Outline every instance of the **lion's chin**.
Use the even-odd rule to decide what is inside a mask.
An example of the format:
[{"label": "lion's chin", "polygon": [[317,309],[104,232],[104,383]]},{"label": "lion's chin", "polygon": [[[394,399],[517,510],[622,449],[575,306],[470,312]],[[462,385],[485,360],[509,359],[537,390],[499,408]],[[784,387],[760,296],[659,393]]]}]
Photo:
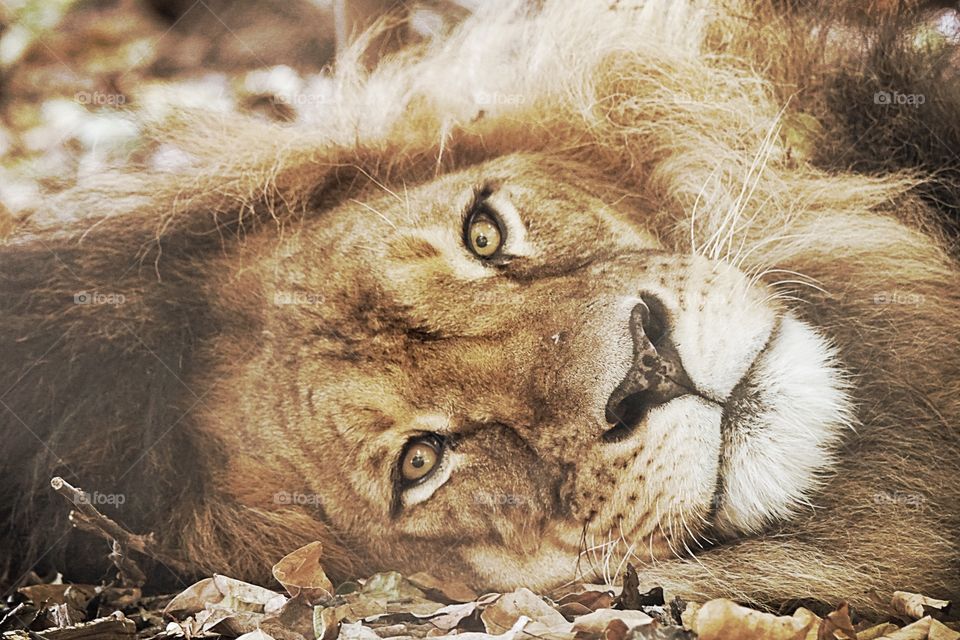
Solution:
[{"label": "lion's chin", "polygon": [[812,327],[789,315],[785,315],[766,346],[726,402],[721,426],[720,473],[721,485],[718,490],[716,524],[718,530],[727,534],[758,531],[772,522],[790,517],[806,500],[835,462],[834,450],[841,433],[853,420],[846,376],[836,360],[834,347]]}]

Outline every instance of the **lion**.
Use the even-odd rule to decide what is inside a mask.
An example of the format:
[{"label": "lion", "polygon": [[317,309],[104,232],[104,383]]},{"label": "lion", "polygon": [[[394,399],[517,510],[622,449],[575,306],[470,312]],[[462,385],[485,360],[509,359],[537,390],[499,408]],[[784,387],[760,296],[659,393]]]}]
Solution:
[{"label": "lion", "polygon": [[26,226],[2,246],[0,401],[6,452],[0,485],[9,582],[42,559],[73,576],[103,574],[102,542],[71,529],[48,480],[56,474],[88,490],[93,504],[134,532],[149,532],[181,566],[154,566],[153,575],[222,573],[254,581],[269,580],[271,563],[302,544],[322,541],[326,571],[337,581],[382,570],[421,571],[483,589],[551,589],[575,580],[614,580],[629,562],[644,583],[687,598],[729,597],[769,606],[796,598],[875,609],[874,594],[905,588],[944,598],[960,594],[960,431],[960,273],[921,189],[931,178],[914,171],[873,174],[818,165],[784,134],[792,116],[773,69],[760,74],[749,56],[750,27],[733,28],[747,11],[655,0],[632,8],[557,1],[533,10],[519,2],[478,12],[447,38],[385,60],[368,76],[345,54],[335,73],[338,100],[311,129],[242,118],[186,114],[157,133],[191,159],[186,167],[112,172],[50,201],[70,224]]}]

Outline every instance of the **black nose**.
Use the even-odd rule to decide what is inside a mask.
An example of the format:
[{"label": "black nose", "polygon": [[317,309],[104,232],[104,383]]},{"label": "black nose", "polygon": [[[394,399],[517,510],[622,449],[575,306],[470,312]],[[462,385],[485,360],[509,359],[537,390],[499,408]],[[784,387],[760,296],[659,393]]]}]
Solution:
[{"label": "black nose", "polygon": [[612,425],[602,436],[605,441],[618,441],[628,436],[652,408],[665,403],[677,397],[695,392],[695,388],[684,370],[677,350],[670,338],[669,316],[663,303],[655,297],[645,294],[631,312],[629,326],[633,341],[633,359],[631,367],[607,401],[605,412],[606,421]]}]

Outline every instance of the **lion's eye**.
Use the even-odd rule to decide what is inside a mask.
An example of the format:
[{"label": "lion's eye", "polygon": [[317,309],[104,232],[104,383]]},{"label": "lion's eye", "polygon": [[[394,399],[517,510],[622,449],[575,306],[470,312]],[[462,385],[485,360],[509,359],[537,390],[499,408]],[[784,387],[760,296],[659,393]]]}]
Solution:
[{"label": "lion's eye", "polygon": [[404,483],[415,483],[425,478],[436,469],[440,461],[442,453],[442,441],[435,436],[428,436],[411,441],[405,449],[401,459],[400,470],[400,475]]},{"label": "lion's eye", "polygon": [[503,242],[503,235],[500,227],[495,220],[483,212],[471,216],[468,222],[466,232],[466,242],[470,250],[479,257],[484,258],[491,257],[499,251]]}]

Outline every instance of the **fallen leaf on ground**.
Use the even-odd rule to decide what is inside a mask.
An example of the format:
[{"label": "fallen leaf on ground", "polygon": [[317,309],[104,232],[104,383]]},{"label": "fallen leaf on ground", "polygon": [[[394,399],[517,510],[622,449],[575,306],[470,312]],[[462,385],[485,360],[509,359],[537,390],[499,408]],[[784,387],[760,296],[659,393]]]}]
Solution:
[{"label": "fallen leaf on ground", "polygon": [[625,640],[630,630],[626,623],[620,619],[615,618],[610,621],[603,630],[601,635],[603,640]]},{"label": "fallen leaf on ground", "polygon": [[716,599],[703,604],[696,615],[693,629],[701,640],[729,640],[734,638],[738,640],[803,640],[816,620],[807,612],[799,611],[793,616],[779,616],[750,609],[724,599]]},{"label": "fallen leaf on ground", "polygon": [[525,628],[531,619],[526,616],[520,616],[512,627],[501,634],[493,635],[489,633],[477,632],[462,632],[460,633],[436,636],[434,640],[514,640],[522,631],[525,638],[530,638]]},{"label": "fallen leaf on ground", "polygon": [[275,640],[272,636],[257,628],[256,630],[246,633],[238,637],[236,640]]},{"label": "fallen leaf on ground", "polygon": [[880,637],[878,640],[927,640],[931,624],[931,618],[924,618],[907,626]]},{"label": "fallen leaf on ground", "polygon": [[564,616],[571,620],[577,616],[585,615],[599,609],[605,609],[612,608],[615,597],[611,591],[584,590],[580,592],[567,594],[557,601],[557,608]]},{"label": "fallen leaf on ground", "polygon": [[650,616],[640,611],[635,610],[599,609],[591,613],[576,618],[572,625],[573,631],[588,633],[603,633],[610,623],[615,620],[619,620],[625,624],[628,630],[635,627],[650,624],[653,620]]},{"label": "fallen leaf on ground", "polygon": [[345,623],[340,626],[339,640],[379,640],[379,637],[373,630],[359,622],[354,623]]},{"label": "fallen leaf on ground", "polygon": [[340,619],[337,615],[337,609],[334,607],[315,607],[313,611],[313,624],[314,634],[317,640],[332,640],[337,637],[340,631]]},{"label": "fallen leaf on ground", "polygon": [[414,616],[428,618],[430,623],[439,629],[446,631],[453,629],[465,618],[471,615],[477,610],[478,606],[476,602],[470,602],[468,603],[447,605],[429,616],[420,616],[414,613]]},{"label": "fallen leaf on ground", "polygon": [[302,595],[307,602],[314,604],[331,597],[334,592],[333,585],[324,572],[320,560],[322,556],[322,544],[318,542],[313,542],[300,548],[285,556],[273,566],[272,571],[273,575],[276,579],[293,598]]},{"label": "fallen leaf on ground", "polygon": [[316,636],[314,626],[314,614],[316,608],[306,602],[304,598],[299,596],[288,599],[279,610],[267,614],[260,622],[260,628],[278,640],[314,640]]},{"label": "fallen leaf on ground", "polygon": [[136,636],[136,624],[118,612],[116,614],[102,618],[80,623],[64,628],[51,628],[36,632],[21,632],[15,631],[5,633],[3,637],[11,639],[28,638],[35,640],[130,640]]},{"label": "fallen leaf on ground", "polygon": [[512,628],[520,618],[527,617],[531,622],[531,626],[524,631],[535,635],[555,629],[564,629],[569,628],[570,624],[562,614],[545,602],[542,598],[525,588],[510,593],[504,594],[490,606],[485,609],[481,615],[481,619],[488,634],[503,634]]},{"label": "fallen leaf on ground", "polygon": [[478,596],[469,586],[464,583],[456,581],[442,581],[427,573],[419,572],[408,577],[410,583],[422,590],[430,597],[438,595],[452,603],[466,603],[476,600]]},{"label": "fallen leaf on ground", "polygon": [[938,611],[946,611],[952,604],[948,601],[930,598],[920,594],[902,591],[895,591],[891,600],[891,605],[898,613],[915,619],[919,619],[928,615],[930,609]]},{"label": "fallen leaf on ground", "polygon": [[388,601],[398,601],[406,599],[425,599],[425,593],[396,571],[373,574],[364,584],[361,591],[364,595],[374,598],[382,598]]},{"label": "fallen leaf on ground", "polygon": [[282,595],[265,588],[221,575],[202,580],[189,587],[178,595],[164,608],[163,613],[175,617],[196,614],[212,605],[231,611],[246,611],[263,613],[268,603],[277,602],[277,598],[283,598]]},{"label": "fallen leaf on ground", "polygon": [[872,626],[859,632],[857,636],[858,640],[875,640],[898,630],[897,626],[888,622]]},{"label": "fallen leaf on ground", "polygon": [[928,634],[928,640],[960,640],[960,632],[954,630],[948,627],[944,624],[936,619],[931,619],[930,628]]},{"label": "fallen leaf on ground", "polygon": [[[816,626],[818,630],[816,636],[817,640],[833,640],[836,638],[846,638],[850,640],[858,640],[858,637],[849,614],[849,606],[844,602],[834,611],[830,613]],[[808,612],[812,616],[815,614]]]}]

